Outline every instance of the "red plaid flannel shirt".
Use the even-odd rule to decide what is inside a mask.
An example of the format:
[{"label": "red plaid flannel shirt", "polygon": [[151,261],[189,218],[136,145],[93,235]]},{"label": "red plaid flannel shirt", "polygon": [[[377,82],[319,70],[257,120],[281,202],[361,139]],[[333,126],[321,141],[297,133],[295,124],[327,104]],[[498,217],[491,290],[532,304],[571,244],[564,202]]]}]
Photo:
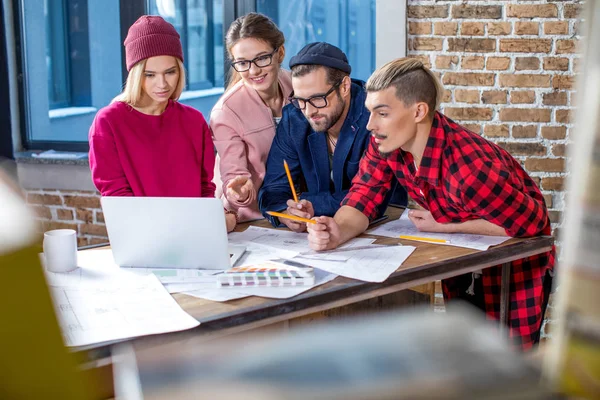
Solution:
[{"label": "red plaid flannel shirt", "polygon": [[[407,189],[409,195],[424,208],[430,211],[438,223],[458,223],[476,219],[484,219],[504,228],[510,237],[525,237],[551,234],[551,227],[543,197],[537,186],[513,157],[500,147],[463,128],[437,111],[418,172],[415,167],[412,155],[400,149],[384,156],[380,154],[373,139],[360,163],[360,168],[352,183],[352,188],[341,204],[354,207],[371,219],[376,217],[376,206],[383,201],[394,177]],[[542,323],[543,281],[547,270],[554,267],[554,250],[549,252],[513,262],[511,270],[510,301],[510,334],[515,345],[523,349],[530,349]],[[483,270],[483,283],[487,319],[499,320],[500,308],[501,265]],[[443,281],[444,296],[448,299],[455,298],[459,289],[452,278]]]}]

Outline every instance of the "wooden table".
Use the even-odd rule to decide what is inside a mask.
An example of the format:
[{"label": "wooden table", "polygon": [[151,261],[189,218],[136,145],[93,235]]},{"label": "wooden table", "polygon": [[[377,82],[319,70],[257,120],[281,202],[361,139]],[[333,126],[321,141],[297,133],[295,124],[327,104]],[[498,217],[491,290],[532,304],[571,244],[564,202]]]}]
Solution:
[{"label": "wooden table", "polygon": [[[398,242],[417,247],[411,256],[383,283],[369,283],[341,277],[289,299],[274,299],[251,297],[225,302],[216,302],[175,293],[174,297],[184,310],[199,321],[201,325],[191,330],[164,335],[135,339],[133,345],[142,347],[165,343],[167,341],[189,340],[191,336],[208,336],[232,334],[269,325],[404,290],[419,285],[498,265],[503,265],[501,320],[508,321],[508,293],[511,261],[549,251],[553,243],[553,238],[548,236],[520,239],[511,239],[501,245],[483,251],[397,239],[363,235],[363,237],[379,238],[376,243],[389,244]],[[400,216],[402,209],[388,208],[388,214],[392,221]],[[256,226],[271,227],[266,220],[252,223]],[[244,231],[250,224],[245,223],[237,227],[236,231]]]}]

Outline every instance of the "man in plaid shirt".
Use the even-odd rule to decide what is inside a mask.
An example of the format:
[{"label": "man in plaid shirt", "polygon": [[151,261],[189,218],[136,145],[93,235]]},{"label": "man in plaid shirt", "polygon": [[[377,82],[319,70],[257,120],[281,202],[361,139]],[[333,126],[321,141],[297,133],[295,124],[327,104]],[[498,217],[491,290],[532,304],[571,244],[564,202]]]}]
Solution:
[{"label": "man in plaid shirt", "polygon": [[[543,197],[536,185],[514,158],[502,148],[467,130],[437,111],[443,90],[436,77],[420,61],[412,59],[397,59],[376,70],[368,80],[366,105],[371,113],[368,125],[372,138],[348,194],[342,202],[342,206],[333,218],[321,216],[315,219],[318,223],[308,225],[310,246],[316,250],[332,249],[365,231],[395,178],[407,189],[409,195],[426,210],[410,210],[408,216],[419,230],[429,232],[461,233],[521,237],[551,234],[551,227]],[[554,264],[554,251],[513,262],[511,266],[510,299],[510,335],[516,347],[527,350],[537,343],[552,282],[550,272]],[[501,265],[483,270],[481,280],[470,274],[444,280],[442,286],[446,300],[459,298],[469,301],[485,311],[488,318],[498,320],[500,312]]]}]

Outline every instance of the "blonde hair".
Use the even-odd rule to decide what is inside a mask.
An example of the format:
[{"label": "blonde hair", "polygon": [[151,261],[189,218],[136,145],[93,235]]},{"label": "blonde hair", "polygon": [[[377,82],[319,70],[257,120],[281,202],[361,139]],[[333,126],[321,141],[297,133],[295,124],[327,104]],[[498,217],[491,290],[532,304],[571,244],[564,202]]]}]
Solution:
[{"label": "blonde hair", "polygon": [[[111,102],[119,101],[124,102],[132,106],[137,106],[142,99],[144,72],[147,59],[144,59],[133,66],[130,70],[128,74],[124,89],[119,95],[114,98]],[[179,79],[175,90],[169,99],[178,100],[185,87],[186,77],[184,66],[180,59],[174,57],[177,63],[179,71]]]},{"label": "blonde hair", "polygon": [[419,60],[410,58],[400,58],[389,62],[379,68],[371,75],[366,84],[366,90],[372,92],[384,90],[392,86],[396,89],[396,97],[408,106],[412,105],[418,102],[424,102],[428,104],[429,108],[429,116],[431,117],[439,107],[443,93],[443,88],[436,76]]}]

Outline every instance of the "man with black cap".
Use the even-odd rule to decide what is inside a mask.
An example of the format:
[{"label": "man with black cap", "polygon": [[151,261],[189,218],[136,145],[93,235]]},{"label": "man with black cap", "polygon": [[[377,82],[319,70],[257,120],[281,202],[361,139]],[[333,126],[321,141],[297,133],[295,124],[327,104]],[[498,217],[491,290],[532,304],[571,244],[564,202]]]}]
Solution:
[{"label": "man with black cap", "polygon": [[[370,114],[364,105],[366,97],[363,80],[350,79],[351,68],[344,52],[337,47],[325,42],[315,42],[307,45],[290,60],[293,91],[290,97],[290,103],[284,109],[266,164],[266,175],[258,196],[259,207],[262,213],[276,227],[284,224],[293,231],[301,232],[306,230],[306,224],[268,215],[267,211],[282,211],[305,218],[311,218],[315,215],[334,216],[351,185],[351,181],[358,170],[359,162],[369,143],[370,133],[366,128]],[[287,163],[298,197],[298,202],[294,201],[284,166],[284,159]],[[394,196],[394,203],[406,204],[406,192],[400,188]],[[393,191],[381,204],[377,214],[383,215]]]}]

